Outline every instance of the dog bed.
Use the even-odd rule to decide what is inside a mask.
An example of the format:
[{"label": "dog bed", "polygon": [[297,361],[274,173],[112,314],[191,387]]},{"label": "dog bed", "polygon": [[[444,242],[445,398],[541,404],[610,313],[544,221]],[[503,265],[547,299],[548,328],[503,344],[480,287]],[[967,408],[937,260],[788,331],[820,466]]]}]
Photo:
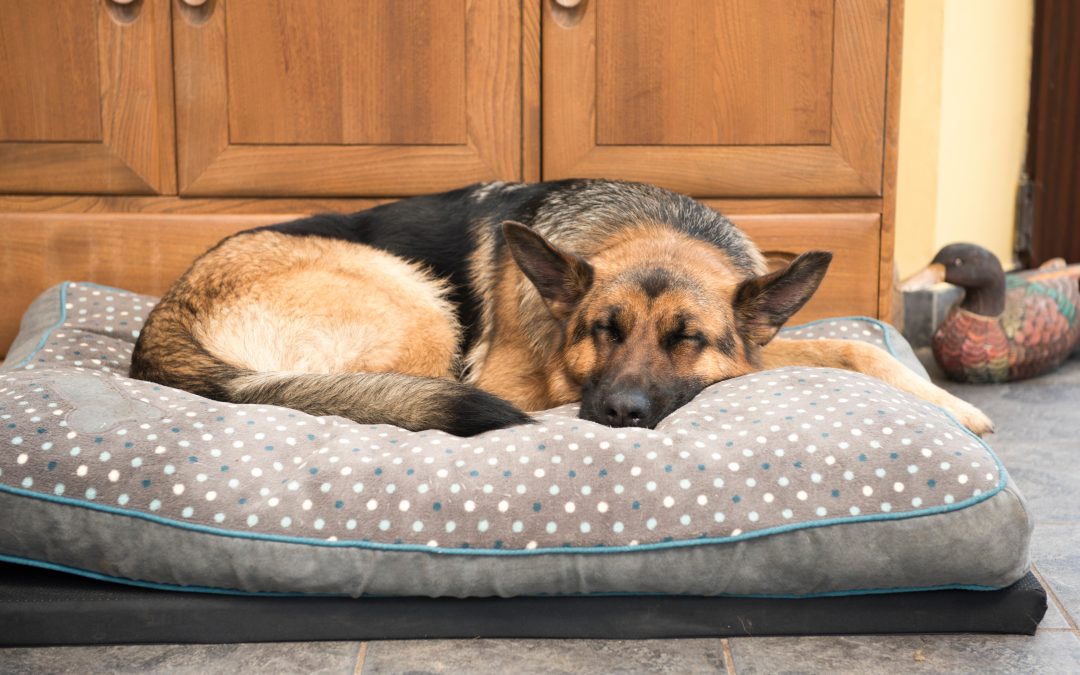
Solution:
[{"label": "dog bed", "polygon": [[[717,383],[651,430],[605,427],[577,418],[575,405],[539,413],[534,424],[461,439],[439,431],[413,432],[267,406],[227,404],[125,377],[132,347],[154,298],[70,281],[43,294],[29,310],[0,376],[0,560],[152,589],[252,596],[320,596],[319,602],[435,598],[511,598],[521,604],[603,597],[613,606],[666,596],[707,596],[763,600],[889,595],[912,591],[1003,593],[1016,583],[1039,605],[1027,572],[1031,523],[1022,498],[991,449],[936,407],[860,374],[827,369],[785,368]],[[870,341],[921,370],[895,329],[871,319],[847,317],[785,330],[790,338],[837,337]]]}]

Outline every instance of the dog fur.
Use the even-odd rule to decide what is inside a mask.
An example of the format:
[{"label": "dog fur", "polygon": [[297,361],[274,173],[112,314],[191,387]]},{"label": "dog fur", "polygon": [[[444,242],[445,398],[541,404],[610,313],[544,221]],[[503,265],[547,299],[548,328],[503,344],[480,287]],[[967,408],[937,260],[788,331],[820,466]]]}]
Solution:
[{"label": "dog fur", "polygon": [[318,415],[339,415],[364,423],[385,423],[413,429],[436,428],[463,436],[529,421],[526,412],[581,400],[581,417],[612,426],[652,426],[714,382],[763,369],[791,365],[840,367],[870,374],[942,406],[978,434],[990,431],[990,421],[973,407],[920,378],[883,351],[861,343],[837,340],[791,341],[773,338],[787,319],[806,303],[824,276],[832,255],[819,251],[802,254],[785,269],[767,274],[762,256],[746,236],[726,218],[690,198],[647,185],[603,180],[571,180],[536,184],[487,183],[446,193],[410,198],[350,215],[323,215],[243,232],[228,238],[199,258],[151,312],[133,353],[131,375],[227,402],[281,405]]}]

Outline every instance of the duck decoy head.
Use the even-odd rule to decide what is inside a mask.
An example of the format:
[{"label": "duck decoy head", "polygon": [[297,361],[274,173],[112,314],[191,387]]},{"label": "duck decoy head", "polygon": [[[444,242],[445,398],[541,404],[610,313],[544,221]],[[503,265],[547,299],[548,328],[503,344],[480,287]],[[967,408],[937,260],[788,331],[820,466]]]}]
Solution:
[{"label": "duck decoy head", "polygon": [[957,243],[948,245],[940,250],[931,263],[931,267],[937,267],[943,281],[968,289],[1003,286],[1005,274],[998,258],[988,250],[978,245],[967,243]]}]

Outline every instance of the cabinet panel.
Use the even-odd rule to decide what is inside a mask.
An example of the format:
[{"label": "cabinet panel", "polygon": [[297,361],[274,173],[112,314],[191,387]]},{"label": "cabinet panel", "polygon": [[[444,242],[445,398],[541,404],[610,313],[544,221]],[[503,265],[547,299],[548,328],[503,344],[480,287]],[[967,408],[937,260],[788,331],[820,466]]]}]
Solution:
[{"label": "cabinet panel", "polygon": [[465,22],[463,0],[383,0],[360,3],[325,3],[297,12],[289,0],[230,0],[226,18],[227,30],[228,106],[230,117],[230,139],[237,144],[464,144],[467,140],[465,113]]},{"label": "cabinet panel", "polygon": [[798,255],[809,250],[827,250],[833,253],[833,260],[822,284],[809,302],[788,322],[793,325],[822,318],[851,315],[879,316],[878,299],[880,245],[880,216],[876,214],[818,214],[742,215],[728,214],[732,221],[748,234],[770,261],[778,265],[785,264]]},{"label": "cabinet panel", "polygon": [[882,190],[889,0],[836,0],[832,2],[775,0],[592,0],[569,10],[548,2],[543,15],[544,178],[551,179],[573,176],[614,177],[649,182],[702,197],[775,196],[879,196]]},{"label": "cabinet panel", "polygon": [[172,65],[169,35],[170,0],[149,0],[122,6],[108,0],[62,0],[34,3],[23,0],[0,0],[0,191],[14,193],[175,194],[175,168],[173,130]]},{"label": "cabinet panel", "polygon": [[622,3],[602,2],[597,3],[597,144],[602,145],[727,145],[828,144],[830,135],[833,19],[833,0],[806,0],[796,3],[786,0],[638,0],[629,12]]},{"label": "cabinet panel", "polygon": [[184,195],[285,195],[306,196],[405,195],[444,190],[477,180],[521,178],[521,113],[522,3],[497,0],[321,0],[317,11],[308,3],[259,0],[213,0],[199,9],[178,4],[174,13],[180,191]]},{"label": "cabinet panel", "polygon": [[0,94],[0,141],[101,141],[98,71],[98,47],[95,32],[87,29],[96,25],[96,6],[83,0],[59,0],[49,3],[30,3],[18,0],[0,0]]}]

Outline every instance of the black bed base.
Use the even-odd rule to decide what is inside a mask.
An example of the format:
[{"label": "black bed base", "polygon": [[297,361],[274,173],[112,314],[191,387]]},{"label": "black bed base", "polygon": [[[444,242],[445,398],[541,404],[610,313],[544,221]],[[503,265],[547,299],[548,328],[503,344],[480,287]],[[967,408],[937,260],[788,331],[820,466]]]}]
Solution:
[{"label": "black bed base", "polygon": [[1002,633],[1033,634],[1047,607],[1046,592],[1032,574],[999,591],[952,590],[798,599],[667,596],[546,597],[447,599],[417,598],[284,598],[216,595],[144,589],[11,564],[0,564],[0,646],[138,643],[204,643],[441,638],[600,638],[617,639],[895,633]]}]

